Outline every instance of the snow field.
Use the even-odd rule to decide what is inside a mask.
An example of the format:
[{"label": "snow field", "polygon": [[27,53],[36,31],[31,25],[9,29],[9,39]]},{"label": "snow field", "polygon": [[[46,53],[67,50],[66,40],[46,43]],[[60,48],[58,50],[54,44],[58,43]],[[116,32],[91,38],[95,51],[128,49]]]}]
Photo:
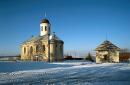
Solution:
[{"label": "snow field", "polygon": [[[28,84],[27,85],[31,84],[32,85],[112,85],[116,84],[120,85],[124,84],[126,85],[130,85],[130,64],[128,63],[111,63],[97,64],[89,62],[65,62],[61,63],[44,63],[45,68],[36,69],[38,68],[34,69],[18,71],[15,69],[17,71],[11,72],[1,72],[0,75],[0,84],[7,84],[20,85],[24,84],[24,85]],[[41,65],[43,64],[38,64]]]}]

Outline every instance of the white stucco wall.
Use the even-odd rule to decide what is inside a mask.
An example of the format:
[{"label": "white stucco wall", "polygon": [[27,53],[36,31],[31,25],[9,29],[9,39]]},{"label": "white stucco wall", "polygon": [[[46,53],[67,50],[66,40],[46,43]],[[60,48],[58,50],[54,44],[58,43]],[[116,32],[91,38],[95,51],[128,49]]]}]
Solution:
[{"label": "white stucco wall", "polygon": [[[41,23],[40,26],[40,36],[47,35],[45,34],[51,33],[51,28],[49,27],[51,27],[49,23]],[[46,26],[46,31],[45,29]]]}]

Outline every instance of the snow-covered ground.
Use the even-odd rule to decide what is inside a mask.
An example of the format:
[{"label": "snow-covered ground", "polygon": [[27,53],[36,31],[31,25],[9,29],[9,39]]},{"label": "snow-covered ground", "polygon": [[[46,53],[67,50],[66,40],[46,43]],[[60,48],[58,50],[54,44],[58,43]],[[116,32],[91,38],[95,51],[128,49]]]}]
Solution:
[{"label": "snow-covered ground", "polygon": [[90,62],[80,61],[69,61],[65,62],[48,63],[40,62],[0,62],[0,84],[2,85],[6,84],[11,85],[130,85],[130,63],[110,63],[98,64]]}]

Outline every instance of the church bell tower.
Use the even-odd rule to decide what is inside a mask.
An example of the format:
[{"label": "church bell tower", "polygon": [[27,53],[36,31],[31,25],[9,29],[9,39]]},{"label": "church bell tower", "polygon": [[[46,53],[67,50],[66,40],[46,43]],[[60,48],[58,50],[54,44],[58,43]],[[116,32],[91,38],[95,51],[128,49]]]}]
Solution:
[{"label": "church bell tower", "polygon": [[51,33],[51,28],[50,30],[51,25],[49,21],[50,20],[44,19],[43,19],[40,24],[40,36],[42,36],[47,35]]}]

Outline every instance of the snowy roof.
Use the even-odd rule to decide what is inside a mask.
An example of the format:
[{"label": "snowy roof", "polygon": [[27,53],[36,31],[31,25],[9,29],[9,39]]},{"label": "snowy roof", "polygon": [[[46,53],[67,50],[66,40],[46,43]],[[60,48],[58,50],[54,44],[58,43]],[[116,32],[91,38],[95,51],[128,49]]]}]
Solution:
[{"label": "snowy roof", "polygon": [[[29,42],[33,42],[31,41],[35,42],[41,40],[48,40],[48,35],[43,35],[45,36],[40,36],[32,37],[27,40],[23,42],[23,44]],[[61,40],[57,37],[57,36],[52,34],[53,35],[50,35],[49,39],[51,40],[54,39],[52,40],[63,41]]]},{"label": "snowy roof", "polygon": [[52,39],[56,40],[60,40],[60,39],[57,35],[53,33],[54,34],[51,34],[49,39],[52,40]]},{"label": "snowy roof", "polygon": [[107,40],[105,41],[94,50],[98,51],[102,51],[115,50],[120,50],[120,48],[110,42],[110,41]]},{"label": "snowy roof", "polygon": [[57,36],[56,35],[54,32],[53,34],[51,34],[49,38],[51,40],[49,41],[53,41],[52,42],[56,40],[57,41],[61,41],[59,42],[65,43]]},{"label": "snowy roof", "polygon": [[48,39],[47,35],[43,35],[45,36],[35,36],[34,38],[34,36],[23,42],[24,43],[30,42],[33,41],[37,41],[43,39]]}]

